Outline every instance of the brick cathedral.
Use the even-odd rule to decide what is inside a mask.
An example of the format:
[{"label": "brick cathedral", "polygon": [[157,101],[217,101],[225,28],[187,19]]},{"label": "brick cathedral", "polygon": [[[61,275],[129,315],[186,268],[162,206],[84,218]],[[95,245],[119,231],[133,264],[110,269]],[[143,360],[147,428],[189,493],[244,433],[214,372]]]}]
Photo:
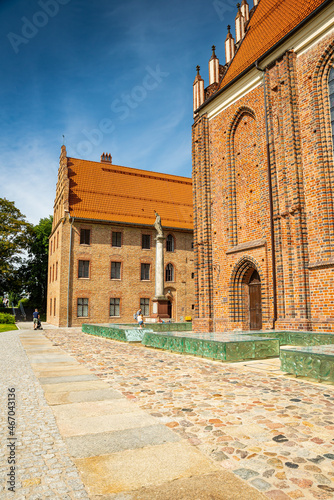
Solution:
[{"label": "brick cathedral", "polygon": [[198,66],[194,84],[193,171],[196,285],[196,318],[193,323],[194,331],[210,331],[282,329],[334,332],[334,175],[333,152],[334,112],[334,2],[318,0],[255,0],[251,7],[243,0],[237,11],[234,38],[229,26],[225,46],[225,64],[220,63],[214,48],[209,63],[209,81],[206,87]]}]

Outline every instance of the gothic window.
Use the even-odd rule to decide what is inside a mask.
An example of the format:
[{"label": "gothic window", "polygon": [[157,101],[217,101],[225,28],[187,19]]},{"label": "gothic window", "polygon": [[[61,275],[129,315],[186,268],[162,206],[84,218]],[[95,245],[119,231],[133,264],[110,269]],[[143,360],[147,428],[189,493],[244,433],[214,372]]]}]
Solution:
[{"label": "gothic window", "polygon": [[330,106],[331,118],[332,132],[333,144],[334,142],[334,67],[330,70],[329,77],[329,92]]},{"label": "gothic window", "polygon": [[169,263],[166,267],[166,282],[173,281],[174,281],[174,270],[173,265]]},{"label": "gothic window", "polygon": [[170,234],[169,234],[166,239],[166,251],[169,252],[174,252],[174,237]]}]

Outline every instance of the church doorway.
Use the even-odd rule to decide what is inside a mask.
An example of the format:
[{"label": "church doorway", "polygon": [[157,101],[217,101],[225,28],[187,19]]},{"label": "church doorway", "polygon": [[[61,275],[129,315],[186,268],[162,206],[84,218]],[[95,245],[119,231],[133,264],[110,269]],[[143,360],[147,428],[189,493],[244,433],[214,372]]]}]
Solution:
[{"label": "church doorway", "polygon": [[262,311],[261,288],[261,281],[258,273],[255,269],[251,276],[248,284],[249,294],[249,312],[250,326],[250,330],[262,330]]}]

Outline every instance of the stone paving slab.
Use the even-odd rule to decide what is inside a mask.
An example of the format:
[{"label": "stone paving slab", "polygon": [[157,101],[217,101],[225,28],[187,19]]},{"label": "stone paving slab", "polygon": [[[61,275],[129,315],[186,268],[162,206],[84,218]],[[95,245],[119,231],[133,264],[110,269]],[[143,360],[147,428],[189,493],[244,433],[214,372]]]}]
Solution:
[{"label": "stone paving slab", "polygon": [[58,355],[52,356],[46,357],[48,356],[35,355],[37,356],[33,355],[32,356],[28,356],[32,364],[40,364],[38,363],[45,364],[47,360],[48,365],[49,364],[59,362],[57,363],[64,362],[69,362],[71,358],[69,356],[63,355]]},{"label": "stone paving slab", "polygon": [[84,375],[89,375],[93,373],[80,365],[76,366],[76,365],[71,368],[72,367],[67,367],[54,369],[53,367],[49,367],[46,369],[40,370],[36,367],[34,370],[35,375],[40,378],[45,377],[71,376]]},{"label": "stone paving slab", "polygon": [[66,438],[66,443],[72,457],[77,458],[82,458],[108,454],[122,451],[130,449],[142,448],[149,445],[159,445],[168,442],[175,442],[180,441],[181,437],[177,434],[161,424],[155,424],[149,426],[124,430],[115,432],[96,434]]},{"label": "stone paving slab", "polygon": [[45,394],[45,397],[49,405],[61,405],[89,401],[101,401],[113,399],[119,399],[123,396],[117,391],[110,389],[100,389],[96,390],[68,392],[50,393]]},{"label": "stone paving slab", "polygon": [[84,374],[80,375],[64,376],[59,376],[39,377],[39,382],[43,385],[53,384],[66,383],[77,382],[84,381],[99,380],[97,376],[96,375],[88,374]]},{"label": "stone paving slab", "polygon": [[104,495],[135,490],[141,487],[157,485],[182,477],[189,477],[219,471],[219,467],[209,460],[195,448],[182,440],[181,442],[146,447],[141,449],[129,450],[109,455],[74,460],[81,472],[81,476],[90,495]]},{"label": "stone paving slab", "polygon": [[[159,486],[148,487],[124,494],[117,494],[98,496],[92,495],[90,500],[191,500],[268,500],[268,497],[248,485],[243,481],[237,479],[233,473],[225,471],[187,478],[177,479],[173,481],[167,482]],[[275,499],[280,500],[278,495]]]},{"label": "stone paving slab", "polygon": [[108,385],[104,382],[100,380],[92,380],[88,381],[63,383],[48,384],[42,385],[43,389],[46,394],[52,393],[63,392],[86,391],[90,390],[107,389]]},{"label": "stone paving slab", "polygon": [[32,368],[36,373],[44,370],[53,370],[53,371],[59,368],[62,369],[69,368],[73,368],[80,367],[79,363],[72,359],[72,361],[56,362],[51,362],[53,363],[43,361],[45,362],[36,363],[30,360],[30,363]]},{"label": "stone paving slab", "polygon": [[[132,413],[147,415],[145,411],[141,410],[132,402],[123,397],[124,398],[113,400],[109,400],[90,402],[84,402],[74,403],[70,405],[60,405],[54,408],[54,413],[58,420],[73,420],[77,418],[83,419],[100,416],[111,415],[116,415]],[[151,417],[152,421],[153,417]]]},{"label": "stone paving slab", "polygon": [[[155,418],[140,410],[129,413],[121,413],[113,415],[108,414],[80,417],[82,416],[72,417],[70,421],[65,417],[63,418],[57,415],[57,410],[60,406],[54,406],[53,408],[60,433],[65,437],[105,432],[120,431],[131,428],[144,427],[156,423]],[[69,407],[73,405],[65,405]]]}]

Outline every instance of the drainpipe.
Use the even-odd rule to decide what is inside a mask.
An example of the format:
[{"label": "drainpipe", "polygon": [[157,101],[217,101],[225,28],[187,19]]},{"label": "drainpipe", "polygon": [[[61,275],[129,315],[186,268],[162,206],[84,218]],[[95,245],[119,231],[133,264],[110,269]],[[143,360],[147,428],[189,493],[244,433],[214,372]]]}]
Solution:
[{"label": "drainpipe", "polygon": [[69,254],[68,274],[68,281],[67,300],[67,327],[69,327],[69,312],[70,292],[70,283],[71,263],[71,259],[72,239],[72,228],[74,220],[74,216],[73,218],[69,218],[71,219],[70,228],[70,235]]},{"label": "drainpipe", "polygon": [[271,166],[270,154],[269,133],[267,107],[266,83],[265,80],[265,69],[260,68],[258,65],[258,61],[256,61],[255,65],[258,70],[262,72],[263,76],[264,99],[265,105],[265,116],[266,138],[267,163],[268,167],[268,179],[269,195],[270,217],[271,243],[272,242],[271,248],[272,260],[272,269],[273,291],[273,304],[274,308],[273,329],[275,329],[275,324],[277,320],[277,291],[276,268],[275,245],[274,223],[273,216],[273,194],[272,189]]}]

